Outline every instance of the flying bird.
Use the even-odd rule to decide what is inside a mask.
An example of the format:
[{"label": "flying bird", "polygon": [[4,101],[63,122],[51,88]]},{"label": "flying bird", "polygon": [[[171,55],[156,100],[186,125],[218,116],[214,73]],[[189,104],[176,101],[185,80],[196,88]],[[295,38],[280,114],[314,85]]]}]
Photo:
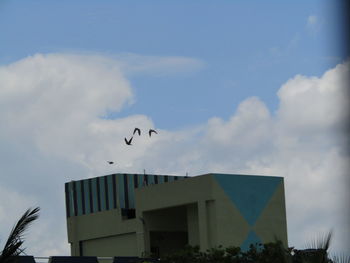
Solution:
[{"label": "flying bird", "polygon": [[110,164],[114,164],[114,162],[112,161],[107,161],[109,165]]},{"label": "flying bird", "polygon": [[137,132],[140,137],[141,134],[141,130],[139,128],[135,128],[133,134],[133,135]]},{"label": "flying bird", "polygon": [[125,137],[124,139],[126,144],[128,145],[132,145],[131,142],[133,138],[132,136],[128,141]]},{"label": "flying bird", "polygon": [[157,133],[157,131],[156,131],[152,129],[151,130],[150,128],[149,133],[150,138],[152,133],[158,134]]}]

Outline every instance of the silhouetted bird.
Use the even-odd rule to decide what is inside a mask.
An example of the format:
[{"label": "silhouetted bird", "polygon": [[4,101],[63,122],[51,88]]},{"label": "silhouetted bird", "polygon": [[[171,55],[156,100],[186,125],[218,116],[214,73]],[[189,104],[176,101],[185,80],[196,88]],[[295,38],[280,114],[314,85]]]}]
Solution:
[{"label": "silhouetted bird", "polygon": [[152,133],[156,133],[157,135],[157,131],[156,131],[152,129],[151,130],[150,128],[149,133],[150,138]]},{"label": "silhouetted bird", "polygon": [[110,164],[114,164],[114,162],[112,161],[107,161],[109,165]]},{"label": "silhouetted bird", "polygon": [[126,144],[128,145],[132,145],[131,142],[133,138],[132,136],[128,141],[125,137],[124,139]]},{"label": "silhouetted bird", "polygon": [[133,135],[137,132],[140,137],[141,134],[141,130],[139,128],[135,128],[133,134]]}]

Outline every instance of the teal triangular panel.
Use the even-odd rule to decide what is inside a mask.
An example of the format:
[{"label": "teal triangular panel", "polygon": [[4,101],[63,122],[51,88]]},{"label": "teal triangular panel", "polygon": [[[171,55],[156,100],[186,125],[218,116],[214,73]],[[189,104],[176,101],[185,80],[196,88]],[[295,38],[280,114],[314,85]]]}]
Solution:
[{"label": "teal triangular panel", "polygon": [[282,182],[282,177],[256,176],[240,175],[218,174],[213,174],[214,177],[218,182],[225,192],[240,211],[242,215],[252,227],[263,210],[275,191],[278,185]]},{"label": "teal triangular panel", "polygon": [[260,239],[256,234],[254,231],[250,231],[245,241],[242,243],[241,248],[244,252],[245,251],[249,250],[249,246],[252,244],[258,247],[259,248],[259,246],[257,246],[257,244],[262,243]]}]

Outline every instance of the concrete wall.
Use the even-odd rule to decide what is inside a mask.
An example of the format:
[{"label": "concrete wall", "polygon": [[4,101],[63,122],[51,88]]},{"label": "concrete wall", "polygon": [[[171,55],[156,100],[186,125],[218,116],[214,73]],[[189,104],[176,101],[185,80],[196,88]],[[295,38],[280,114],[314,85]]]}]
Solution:
[{"label": "concrete wall", "polygon": [[[208,233],[208,227],[207,213],[211,213],[206,210],[206,200],[213,200],[212,184],[213,182],[209,175],[206,176],[194,177],[161,185],[152,185],[147,187],[136,189],[135,196],[137,207],[136,213],[138,217],[142,217],[150,211],[154,211],[164,209],[181,206],[186,207],[187,226],[188,238],[190,244],[199,245],[203,249],[209,248]],[[145,234],[145,248],[146,253],[150,253],[151,246],[147,231],[146,229]],[[194,227],[190,230],[188,230],[189,226]]]},{"label": "concrete wall", "polygon": [[[78,241],[82,241],[82,249],[83,255],[106,256],[109,254],[115,253],[115,247],[123,247],[127,244],[130,244],[131,236],[135,236],[132,239],[134,249],[128,249],[124,254],[130,252],[130,256],[135,254],[138,249],[135,245],[136,241],[136,230],[138,224],[142,224],[140,220],[135,219],[123,220],[121,218],[120,210],[116,209],[112,210],[97,213],[67,218],[68,242],[71,243],[71,255],[80,256],[81,249]],[[113,239],[115,243],[108,243]]]},{"label": "concrete wall", "polygon": [[187,228],[189,245],[194,246],[199,246],[199,234],[198,215],[198,208],[196,202],[195,204],[191,204],[186,206],[187,210]]},{"label": "concrete wall", "polygon": [[118,235],[113,236],[109,236],[101,238],[86,240],[82,242],[84,256],[97,256],[112,257],[116,255],[121,256],[133,256],[138,254],[136,243],[136,234],[134,231],[133,233],[129,233]]}]

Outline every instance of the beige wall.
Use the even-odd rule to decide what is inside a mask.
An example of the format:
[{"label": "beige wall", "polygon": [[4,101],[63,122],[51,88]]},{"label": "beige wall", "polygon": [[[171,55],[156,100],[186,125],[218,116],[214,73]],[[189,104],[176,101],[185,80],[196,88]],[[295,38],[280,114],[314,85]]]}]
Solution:
[{"label": "beige wall", "polygon": [[206,201],[206,213],[207,219],[208,239],[208,246],[210,247],[214,247],[219,245],[217,241],[218,220],[217,217],[217,207],[216,209],[217,204],[217,200],[208,200],[210,201]]},{"label": "beige wall", "polygon": [[[123,247],[131,242],[131,236],[133,236],[132,240],[133,244],[133,255],[138,250],[136,245],[135,247],[136,239],[137,225],[142,223],[138,219],[122,220],[121,217],[120,210],[114,209],[112,210],[86,215],[71,217],[67,219],[68,239],[69,243],[71,243],[71,255],[80,255],[79,241],[82,241],[83,249],[83,255],[106,256],[108,254],[115,253],[114,247]],[[108,242],[113,239],[113,244]],[[130,248],[127,253],[131,252]],[[96,247],[93,250],[92,247]]]},{"label": "beige wall", "polygon": [[[152,185],[147,187],[136,189],[135,194],[135,198],[137,206],[137,216],[142,217],[150,211],[155,211],[161,209],[173,208],[179,206],[186,207],[186,225],[187,223],[186,232],[190,226],[194,226],[193,230],[188,232],[188,240],[193,244],[199,245],[204,249],[208,248],[208,229],[207,210],[202,208],[199,204],[205,204],[206,200],[213,200],[212,183],[212,179],[210,175],[207,176],[195,177],[160,185]],[[145,250],[148,254],[150,251],[150,241],[146,230],[145,237]],[[177,224],[182,224],[183,220],[173,223]]]},{"label": "beige wall", "polygon": [[94,239],[86,240],[82,242],[84,256],[96,256],[96,255],[108,257],[112,257],[116,255],[121,256],[133,256],[138,253],[136,243],[136,232],[130,233]]},{"label": "beige wall", "polygon": [[191,204],[186,206],[187,208],[187,224],[188,230],[187,228],[188,233],[188,237],[189,245],[196,246],[200,245],[199,244],[199,235],[198,216],[198,209],[197,204]]}]

